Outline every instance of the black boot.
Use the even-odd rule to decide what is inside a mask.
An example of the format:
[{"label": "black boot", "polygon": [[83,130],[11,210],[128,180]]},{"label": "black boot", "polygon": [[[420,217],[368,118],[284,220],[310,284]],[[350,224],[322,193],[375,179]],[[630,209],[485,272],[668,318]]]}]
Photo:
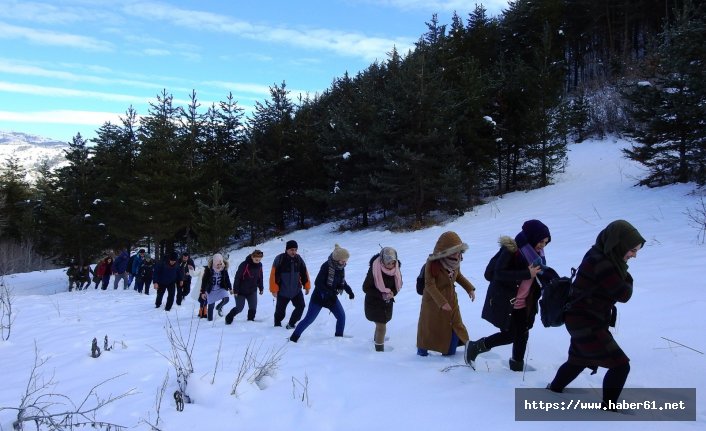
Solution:
[{"label": "black boot", "polygon": [[468,341],[465,350],[464,359],[467,365],[473,366],[475,360],[478,354],[486,352],[490,350],[486,347],[485,342],[485,338],[482,338],[477,341]]},{"label": "black boot", "polygon": [[293,333],[289,338],[289,340],[295,343],[297,342],[300,337],[300,336]]},{"label": "black boot", "polygon": [[233,313],[234,308],[233,310],[226,314],[225,319],[225,324],[228,325],[232,324],[233,321],[235,316],[235,313]]},{"label": "black boot", "polygon": [[250,321],[254,321],[256,313],[256,310],[250,309],[248,309],[247,316],[247,320]]},{"label": "black boot", "polygon": [[509,366],[512,371],[520,372],[523,371],[524,367],[524,361],[522,360],[516,360],[510,357],[509,362]]},{"label": "black boot", "polygon": [[376,342],[375,347],[375,351],[378,352],[384,352],[384,344],[377,344]]}]

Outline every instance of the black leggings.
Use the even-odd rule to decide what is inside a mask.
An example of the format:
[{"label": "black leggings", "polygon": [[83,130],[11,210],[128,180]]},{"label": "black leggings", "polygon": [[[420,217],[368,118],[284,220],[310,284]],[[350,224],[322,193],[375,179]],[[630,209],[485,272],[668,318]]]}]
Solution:
[{"label": "black leggings", "polygon": [[[628,363],[613,368],[609,368],[604,377],[603,382],[603,402],[607,404],[609,402],[616,403],[625,383],[630,370],[630,365]],[[549,387],[552,391],[560,392],[580,374],[586,367],[572,364],[565,362],[558,370],[556,375]]]},{"label": "black leggings", "polygon": [[516,361],[523,361],[527,345],[529,333],[528,322],[528,316],[526,307],[521,309],[513,309],[511,317],[511,321],[510,328],[506,331],[499,332],[485,338],[484,342],[487,349],[491,349],[495,347],[512,343],[512,358]]}]

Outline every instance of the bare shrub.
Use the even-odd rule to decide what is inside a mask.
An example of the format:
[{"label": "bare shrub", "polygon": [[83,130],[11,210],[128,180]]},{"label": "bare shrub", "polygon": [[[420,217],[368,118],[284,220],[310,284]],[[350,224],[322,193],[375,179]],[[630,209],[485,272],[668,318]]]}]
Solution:
[{"label": "bare shrub", "polygon": [[160,427],[161,411],[162,402],[165,394],[169,379],[169,372],[167,372],[163,380],[162,384],[155,397],[155,408],[156,418],[154,423],[152,423],[148,412],[148,419],[141,419],[141,422],[144,423],[150,427],[151,431],[162,431]]},{"label": "bare shrub", "polygon": [[5,341],[9,340],[14,319],[12,305],[13,307],[14,296],[12,291],[4,281],[4,277],[0,276],[0,338]]},{"label": "bare shrub", "polygon": [[706,202],[702,196],[698,205],[694,208],[689,208],[686,213],[690,221],[690,225],[698,230],[697,236],[697,240],[703,245],[706,240]]},{"label": "bare shrub", "polygon": [[265,389],[263,378],[270,377],[275,375],[285,351],[284,345],[276,349],[272,347],[260,356],[260,352],[261,344],[253,351],[252,340],[248,345],[244,353],[239,369],[232,387],[231,395],[239,396],[237,390],[240,384],[246,379],[250,383],[257,385],[261,389]]},{"label": "bare shrub", "polygon": [[54,390],[57,385],[53,374],[47,378],[44,374],[42,368],[49,361],[49,357],[40,357],[38,349],[35,343],[34,363],[32,367],[25,391],[22,396],[18,407],[0,407],[0,411],[7,410],[13,410],[17,411],[16,419],[13,423],[13,429],[19,431],[24,430],[26,422],[33,422],[37,430],[42,429],[48,429],[60,431],[77,429],[89,426],[93,429],[106,430],[122,430],[128,427],[99,419],[97,415],[100,409],[118,400],[134,394],[134,388],[117,396],[110,395],[106,398],[101,398],[98,393],[98,389],[105,384],[122,376],[122,374],[105,380],[93,386],[85,396],[77,404],[66,395],[59,393]]},{"label": "bare shrub", "polygon": [[194,402],[187,394],[188,378],[194,373],[193,358],[193,350],[195,346],[196,336],[198,332],[199,322],[194,325],[194,321],[190,319],[189,328],[186,334],[183,333],[180,321],[177,314],[177,323],[175,328],[168,316],[165,328],[170,345],[171,351],[168,356],[152,348],[171,363],[176,372],[177,382],[179,388],[174,395],[178,409],[180,400],[188,404]]}]

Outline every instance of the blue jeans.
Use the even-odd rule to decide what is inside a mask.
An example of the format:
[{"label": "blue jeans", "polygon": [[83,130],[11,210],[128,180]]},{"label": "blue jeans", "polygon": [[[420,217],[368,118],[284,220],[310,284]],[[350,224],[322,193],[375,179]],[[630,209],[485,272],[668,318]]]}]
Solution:
[{"label": "blue jeans", "polygon": [[[323,307],[319,304],[312,300],[309,304],[305,317],[297,325],[293,332],[293,335],[299,336],[307,329],[310,324],[314,322]],[[336,297],[335,304],[331,310],[337,321],[336,326],[335,336],[342,336],[345,325],[345,312],[340,301]]]},{"label": "blue jeans", "polygon": [[[450,344],[449,349],[443,356],[451,356],[455,355],[459,340],[459,338],[453,330],[452,332],[452,336]],[[422,356],[428,356],[428,349],[417,348],[417,355]]]}]

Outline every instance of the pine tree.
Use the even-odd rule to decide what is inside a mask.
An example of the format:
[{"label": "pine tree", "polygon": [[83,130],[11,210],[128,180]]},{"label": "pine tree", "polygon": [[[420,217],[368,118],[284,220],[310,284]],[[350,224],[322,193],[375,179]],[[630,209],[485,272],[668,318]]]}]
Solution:
[{"label": "pine tree", "polygon": [[649,169],[649,175],[639,182],[644,185],[657,186],[679,182],[697,181],[700,185],[706,183],[706,127],[703,120],[706,116],[706,21],[702,8],[695,8],[687,1],[674,26],[663,33],[656,73],[651,81],[635,82],[625,90],[625,95],[632,103],[629,107],[630,113],[637,126],[629,132],[637,143],[625,152],[628,157],[641,163]]},{"label": "pine tree", "polygon": [[21,166],[17,157],[12,156],[6,160],[5,164],[0,171],[0,199],[3,205],[2,212],[2,220],[0,220],[0,239],[6,239],[19,242],[25,239],[31,238],[32,220],[31,202],[33,195],[30,184],[26,179],[26,170]]},{"label": "pine tree", "polygon": [[212,254],[221,250],[227,245],[233,231],[235,231],[236,223],[234,212],[227,203],[222,203],[223,190],[219,182],[215,181],[209,191],[207,202],[197,200],[199,218],[195,225],[198,238],[198,250],[207,254]]},{"label": "pine tree", "polygon": [[142,119],[138,132],[139,139],[142,144],[133,186],[140,190],[141,204],[132,209],[143,223],[146,231],[150,232],[158,246],[157,255],[161,256],[169,250],[173,250],[177,234],[188,226],[189,217],[182,213],[190,207],[188,201],[194,197],[178,193],[178,183],[183,180],[181,170],[182,166],[179,139],[179,118],[180,110],[172,105],[173,97],[164,90],[150,106],[148,114]]},{"label": "pine tree", "polygon": [[253,116],[250,122],[249,139],[252,161],[257,163],[252,166],[246,166],[246,170],[257,167],[260,171],[256,177],[247,177],[252,181],[260,181],[259,188],[269,191],[259,196],[261,205],[260,218],[256,223],[272,223],[281,231],[286,230],[287,222],[293,215],[296,205],[294,197],[296,184],[295,176],[307,173],[298,172],[301,156],[295,143],[293,131],[294,106],[289,97],[284,81],[280,86],[276,85],[270,87],[270,99],[263,103],[257,102]]},{"label": "pine tree", "polygon": [[95,197],[91,182],[93,165],[89,159],[89,151],[81,135],[77,134],[69,145],[66,155],[68,165],[59,169],[52,176],[45,176],[45,180],[38,185],[43,189],[40,210],[41,221],[39,227],[40,249],[58,263],[66,263],[72,259],[80,264],[91,262],[100,252],[100,243],[98,239],[101,229],[92,212]]}]

